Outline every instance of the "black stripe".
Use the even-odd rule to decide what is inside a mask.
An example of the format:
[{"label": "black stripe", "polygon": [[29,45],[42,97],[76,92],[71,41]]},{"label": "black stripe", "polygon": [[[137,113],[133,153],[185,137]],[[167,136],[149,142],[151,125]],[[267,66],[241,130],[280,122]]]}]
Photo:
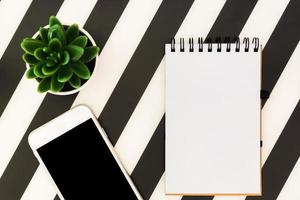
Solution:
[{"label": "black stripe", "polygon": [[59,196],[57,194],[54,199],[55,200],[60,200]]},{"label": "black stripe", "polygon": [[100,48],[100,51],[104,47],[110,35],[119,19],[125,8],[128,2],[128,0],[116,0],[112,1],[106,0],[100,0],[96,5],[94,9],[84,27],[93,37],[95,41]]},{"label": "black stripe", "polygon": [[[35,116],[28,129],[22,139],[13,156],[5,170],[0,180],[0,199],[20,199],[38,166],[38,162],[34,156],[27,142],[28,135],[31,131],[69,109],[76,97],[76,95],[64,96],[56,96],[49,94],[45,98]],[[102,0],[97,3],[91,14],[84,29],[91,30],[90,35],[96,36],[95,40],[98,45],[103,47],[104,46],[128,2],[123,0],[114,1],[106,0]],[[94,31],[92,26],[96,25],[100,28]],[[101,37],[98,36],[101,32]],[[100,19],[106,19],[104,20],[98,20]]]},{"label": "black stripe", "polygon": [[213,38],[220,37],[230,37],[231,39],[238,36],[246,23],[247,20],[255,6],[257,2],[257,0],[246,1],[234,0],[228,0],[224,5],[216,20],[211,29],[207,37]]},{"label": "black stripe", "polygon": [[[147,146],[142,155],[141,158],[133,171],[131,177],[144,199],[149,199],[152,193],[160,179],[165,169],[165,147],[164,143],[165,139],[165,117],[163,117],[160,122]],[[157,148],[150,148],[155,147]]]},{"label": "black stripe", "polygon": [[185,196],[181,199],[188,200],[210,200],[214,198],[211,196]]},{"label": "black stripe", "polygon": [[162,2],[150,25],[147,30],[137,48],[113,92],[103,110],[99,118],[102,125],[109,135],[110,140],[114,144],[116,143],[122,131],[146,88],[164,55],[164,45],[169,42],[172,37],[174,37],[178,29],[185,17],[193,2],[193,0],[179,1],[167,0]]},{"label": "black stripe", "polygon": [[300,110],[300,103],[299,101],[292,115],[288,121],[283,131],[278,139],[267,160],[263,167],[263,173],[262,171],[263,178],[263,182],[262,189],[263,196],[259,197],[247,197],[246,200],[264,200],[277,199],[278,196],[294,167],[296,163],[300,156],[300,136],[299,132]]},{"label": "black stripe", "polygon": [[298,20],[300,17],[300,1],[295,0],[291,0],[287,6],[276,27],[266,45],[263,50],[262,59],[263,68],[262,71],[262,88],[271,92],[294,51],[299,41],[300,37],[300,20]]},{"label": "black stripe", "polygon": [[[55,0],[51,1],[43,0],[33,0],[33,1],[28,9],[9,44],[0,61],[0,115],[1,115],[10,99],[20,80],[26,69],[25,64],[21,58],[23,52],[20,47],[20,43],[24,37],[30,37],[37,31],[40,26],[48,25],[48,19],[50,15],[55,15],[59,9],[63,2],[63,0]],[[9,20],[8,18],[3,20]]]}]

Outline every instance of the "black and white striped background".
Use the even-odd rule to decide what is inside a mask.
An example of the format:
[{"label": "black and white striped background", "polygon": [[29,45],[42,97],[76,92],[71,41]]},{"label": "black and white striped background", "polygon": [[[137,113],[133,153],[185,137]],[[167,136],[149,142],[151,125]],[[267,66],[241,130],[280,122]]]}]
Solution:
[{"label": "black and white striped background", "polygon": [[[298,44],[300,36],[300,0],[292,0],[150,0],[87,0],[83,1],[77,0],[2,0],[0,4],[0,164],[0,200],[31,199],[58,200],[56,193],[28,146],[27,137],[31,131],[44,123],[78,104],[86,104],[90,106],[107,132],[119,156],[142,195],[145,199],[158,200],[246,200],[300,200],[300,130],[300,104],[298,103],[300,95],[300,48]],[[271,90],[271,96],[263,105],[263,193],[263,197],[188,197],[164,195],[164,61],[164,44],[174,37],[205,36],[247,36],[251,37],[258,36],[263,46],[263,89]],[[78,94],[69,96],[59,96],[40,94],[36,93],[36,82],[24,79],[25,66],[21,59],[20,41],[23,37],[33,35],[39,26],[47,24],[49,15],[56,15],[65,23],[76,22],[90,32],[98,45],[102,48],[97,71],[89,82],[87,87]]]}]

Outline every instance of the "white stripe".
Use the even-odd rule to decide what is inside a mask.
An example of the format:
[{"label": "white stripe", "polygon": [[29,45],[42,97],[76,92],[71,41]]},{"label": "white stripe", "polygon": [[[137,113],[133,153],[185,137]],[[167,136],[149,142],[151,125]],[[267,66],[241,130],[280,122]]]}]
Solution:
[{"label": "white stripe", "polygon": [[1,58],[3,54],[19,25],[26,12],[32,1],[33,0],[21,0],[23,1],[17,0],[2,0],[0,6],[0,33],[1,37],[0,44],[0,58]]},{"label": "white stripe", "polygon": [[291,173],[283,188],[278,197],[277,200],[299,200],[300,198],[300,192],[299,188],[300,182],[300,160],[299,158]]},{"label": "white stripe", "polygon": [[80,104],[86,104],[93,110],[95,115],[99,116],[118,81],[119,80],[129,61],[149,25],[159,6],[162,1],[160,0],[149,1],[145,0],[134,0],[129,2],[126,8],[106,44],[99,57],[99,61],[97,65],[97,69],[93,74],[91,78],[83,90],[79,94],[74,102],[73,106]]},{"label": "white stripe", "polygon": [[[46,94],[40,94],[36,91],[37,85],[36,81],[29,80],[23,77],[19,84],[10,101],[6,108],[1,117],[0,124],[0,161],[0,175],[1,177],[5,169],[17,147],[36,112],[43,99]],[[61,20],[63,22],[70,20],[74,17],[74,22],[75,22],[82,26],[87,19],[95,4],[96,4],[96,0],[92,0],[86,1],[83,5],[80,0],[65,0],[57,15]],[[74,10],[80,8],[80,12],[78,12],[74,16]],[[16,111],[18,115],[18,123],[16,123]]]},{"label": "white stripe", "polygon": [[266,44],[272,33],[280,18],[289,2],[289,0],[277,0],[276,3],[272,0],[261,0],[259,1],[258,1],[253,11],[248,19],[246,24],[243,29],[240,35],[240,37],[259,37],[260,41],[263,46]]},{"label": "white stripe", "polygon": [[27,188],[21,199],[22,200],[31,200],[35,199],[46,200],[53,200],[57,192],[55,186],[49,181],[50,179],[48,175],[41,166],[39,166],[36,171]]},{"label": "white stripe", "polygon": [[83,3],[82,0],[71,0],[73,1],[67,0],[63,0],[65,1],[60,9],[61,11],[58,12],[56,16],[59,18],[62,23],[67,24],[72,24],[76,23],[77,24],[81,27],[83,27],[87,20],[94,7],[98,1],[99,0],[88,0]]}]

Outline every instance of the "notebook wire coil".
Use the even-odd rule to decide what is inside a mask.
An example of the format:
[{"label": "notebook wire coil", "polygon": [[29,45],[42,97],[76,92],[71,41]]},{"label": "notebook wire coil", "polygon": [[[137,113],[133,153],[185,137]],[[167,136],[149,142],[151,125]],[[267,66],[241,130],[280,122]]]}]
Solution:
[{"label": "notebook wire coil", "polygon": [[[217,52],[223,52],[221,51],[232,52],[230,51],[241,52],[239,51],[249,52],[250,48],[250,39],[247,37],[243,38],[242,41],[239,37],[235,37],[232,41],[229,36],[224,38],[223,43],[221,37],[216,37],[213,41],[213,39],[209,37],[204,40],[203,39],[202,37],[199,37],[196,43],[198,48],[195,51],[194,38],[189,38],[188,40],[188,44],[185,43],[184,38],[180,38],[179,40],[179,51],[181,52],[185,52],[186,50],[190,52],[199,51],[197,52],[202,52],[204,51],[204,47],[207,48],[207,52],[211,52],[215,49],[213,49],[213,44],[216,44],[217,48],[216,49]],[[251,41],[254,46],[252,51],[257,52],[259,49],[260,44],[259,43],[259,38],[255,37]],[[175,52],[178,51],[176,48],[176,42],[175,38],[171,38],[171,52]],[[221,44],[226,44],[226,47],[223,51],[224,46]],[[203,45],[206,44],[208,45]]]}]

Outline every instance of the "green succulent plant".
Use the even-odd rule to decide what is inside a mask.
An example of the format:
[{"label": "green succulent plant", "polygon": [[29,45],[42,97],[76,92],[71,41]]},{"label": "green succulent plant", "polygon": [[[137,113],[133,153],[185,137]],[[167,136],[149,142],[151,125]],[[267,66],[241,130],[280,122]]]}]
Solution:
[{"label": "green succulent plant", "polygon": [[92,74],[86,64],[94,59],[97,55],[99,51],[99,47],[95,46],[87,46],[89,38],[80,32],[77,23],[70,26],[63,26],[61,22],[54,16],[49,17],[49,28],[40,27],[39,34],[36,38],[24,38],[21,43],[21,47],[25,52],[21,58],[30,66],[26,73],[27,78],[31,79],[35,79],[39,80],[38,91],[42,93],[50,90],[53,92],[57,92],[62,91],[64,87],[73,89],[78,88],[82,85],[82,80],[88,80]]}]

